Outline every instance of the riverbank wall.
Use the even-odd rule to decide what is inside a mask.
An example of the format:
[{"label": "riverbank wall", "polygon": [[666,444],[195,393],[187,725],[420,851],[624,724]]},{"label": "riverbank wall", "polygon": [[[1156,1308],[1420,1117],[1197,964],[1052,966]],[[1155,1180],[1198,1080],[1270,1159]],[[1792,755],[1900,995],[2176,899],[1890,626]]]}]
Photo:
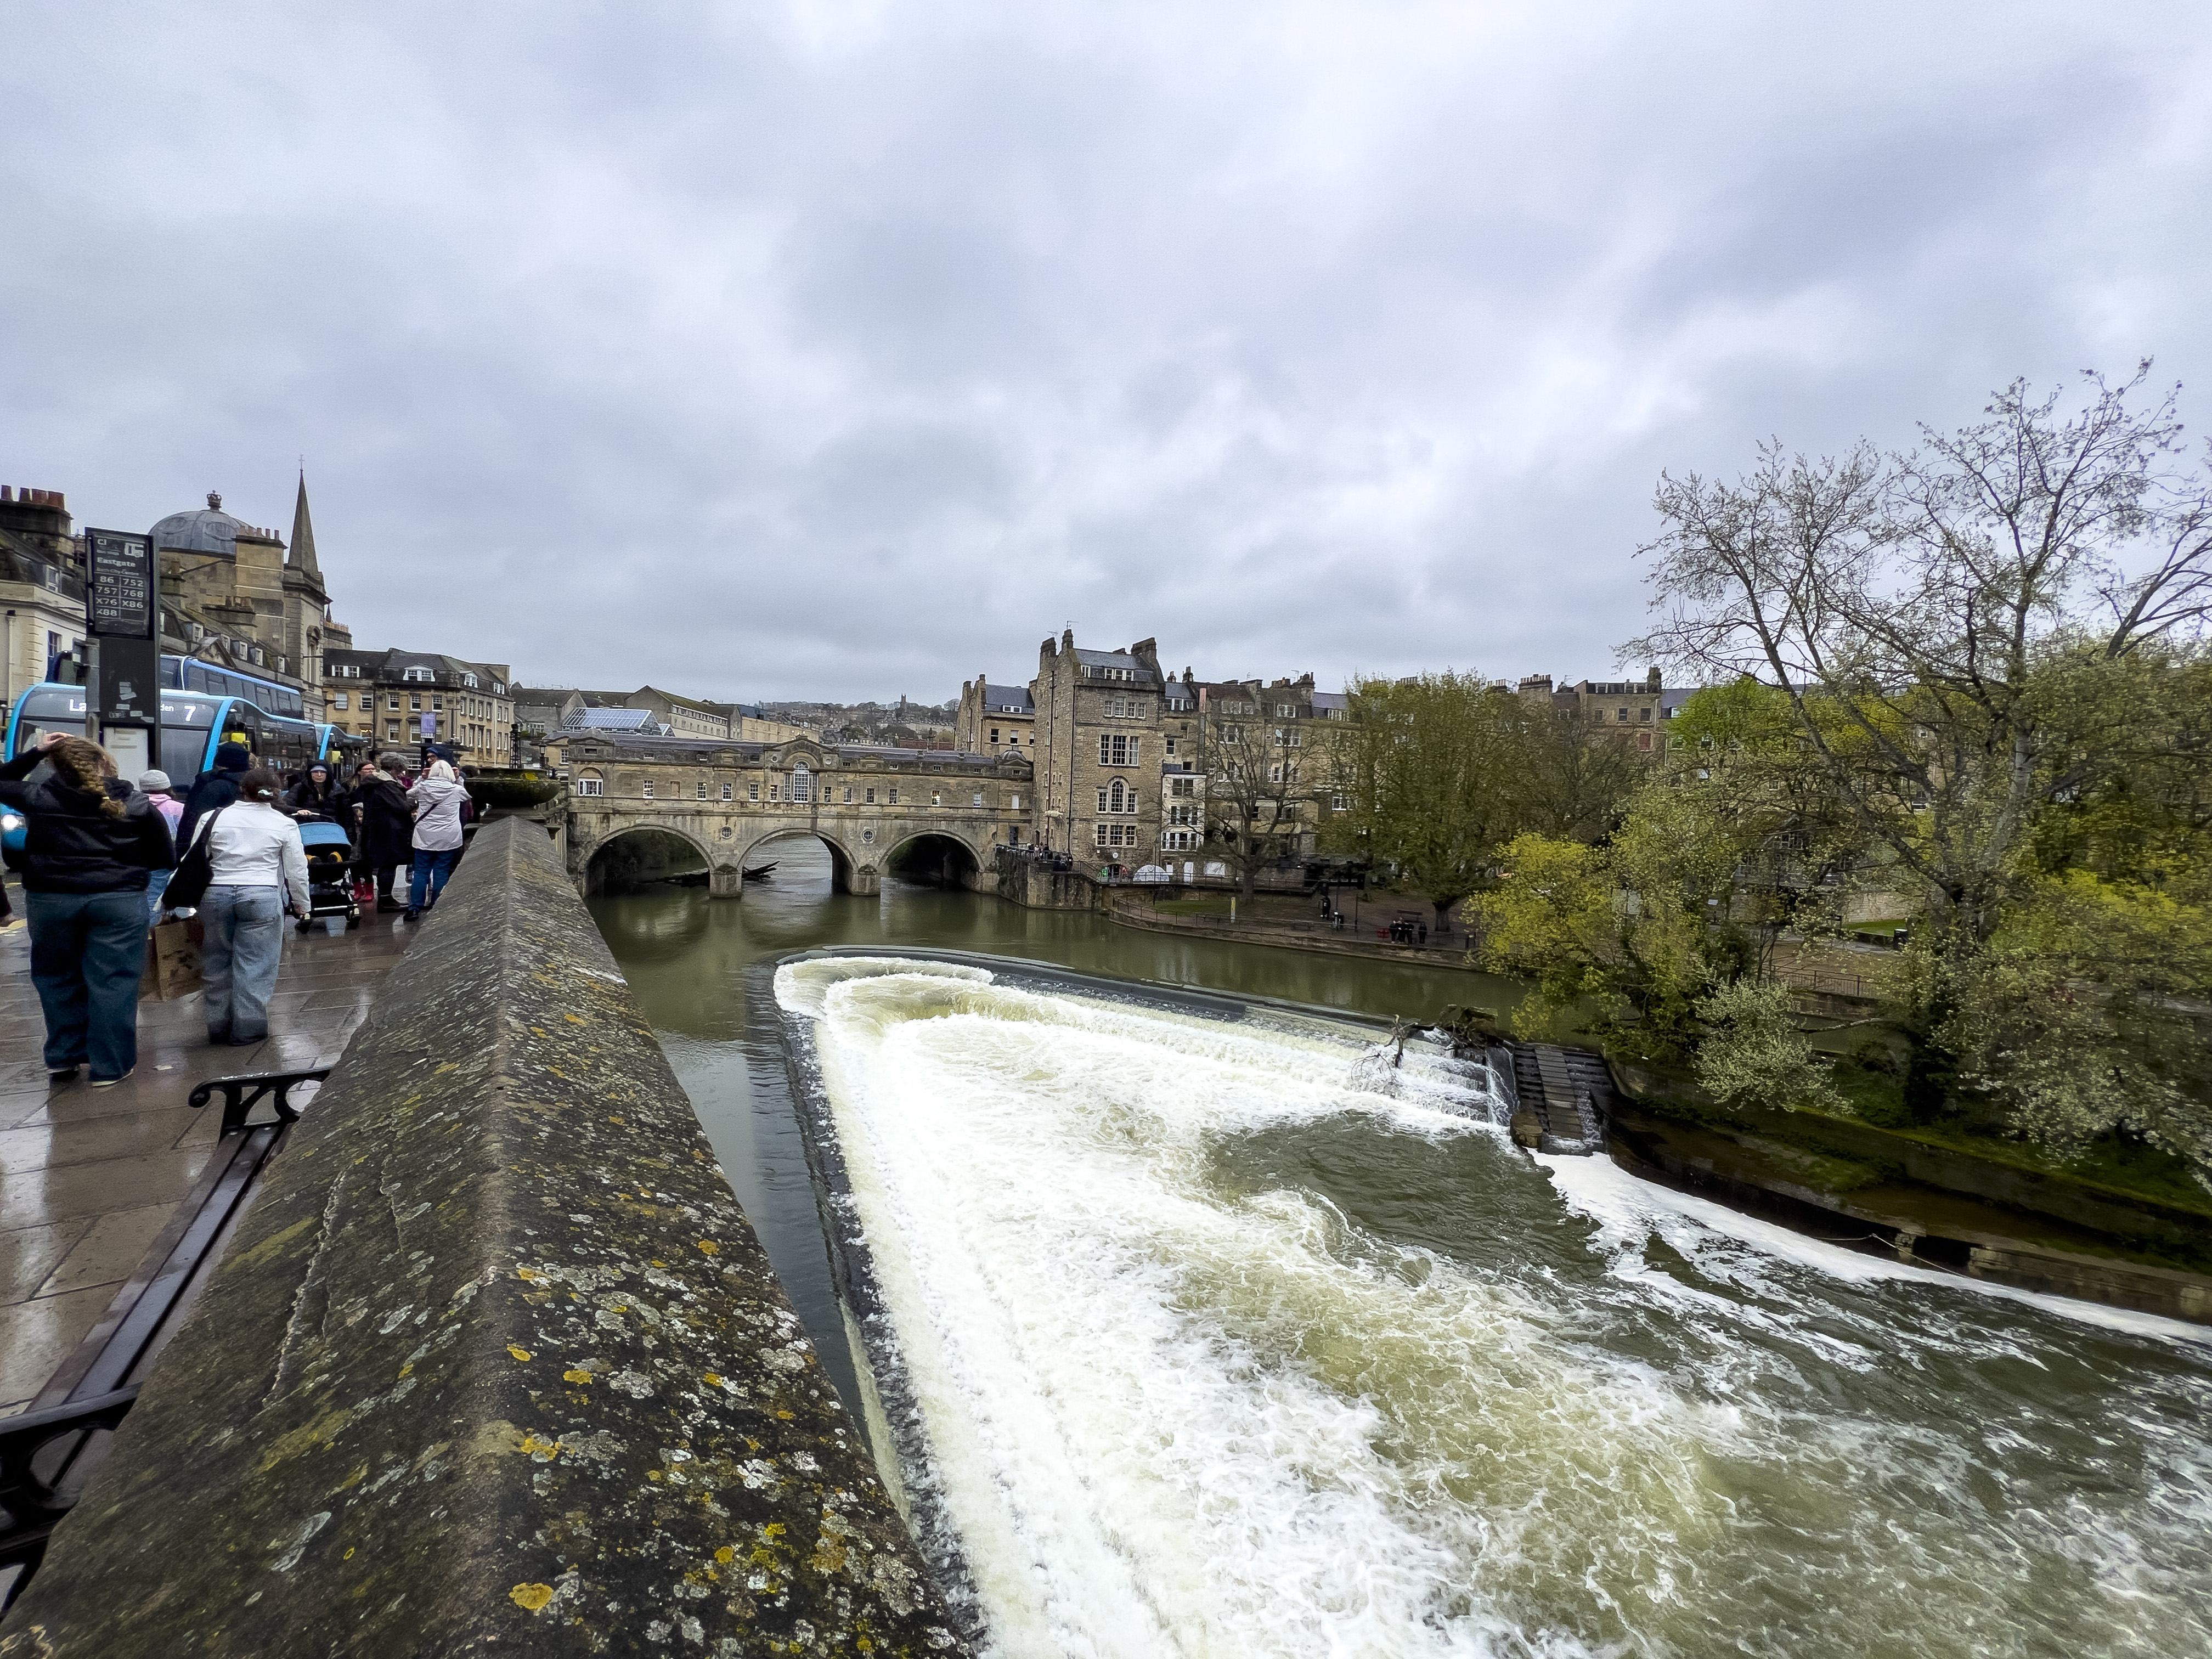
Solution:
[{"label": "riverbank wall", "polygon": [[1615,1065],[1613,1076],[1622,1101],[1610,1126],[1609,1146],[1615,1160],[1642,1177],[1742,1208],[1767,1212],[1807,1231],[1872,1241],[1911,1260],[2021,1289],[2060,1294],[2193,1322],[2212,1323],[2212,1276],[2186,1266],[2212,1259],[2212,1215],[2056,1172],[2004,1163],[1859,1121],[1813,1114],[1732,1109],[1726,1120],[1668,1095],[1641,1068]]},{"label": "riverbank wall", "polygon": [[192,1653],[956,1654],[964,1651],[872,1462],[864,1432],[826,1376],[692,1112],[542,827],[513,817],[486,825],[361,1030],[279,1153],[228,1251],[0,1634],[0,1655],[119,1659]]}]

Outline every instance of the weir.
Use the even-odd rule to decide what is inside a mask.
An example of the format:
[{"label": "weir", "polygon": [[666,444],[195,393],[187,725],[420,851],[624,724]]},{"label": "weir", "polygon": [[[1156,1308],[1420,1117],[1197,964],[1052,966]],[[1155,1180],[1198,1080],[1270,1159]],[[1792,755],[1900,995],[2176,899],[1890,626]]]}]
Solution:
[{"label": "weir", "polygon": [[0,1655],[142,1656],[243,1652],[951,1654],[963,1650],[870,1459],[864,1433],[828,1381],[674,1078],[542,827],[514,818],[489,824],[270,1173],[234,1242],[0,1635]]}]

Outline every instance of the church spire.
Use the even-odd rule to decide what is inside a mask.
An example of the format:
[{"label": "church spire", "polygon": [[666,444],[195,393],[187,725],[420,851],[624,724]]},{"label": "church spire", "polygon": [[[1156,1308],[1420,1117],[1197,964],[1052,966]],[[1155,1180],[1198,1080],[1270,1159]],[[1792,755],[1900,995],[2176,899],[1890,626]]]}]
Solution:
[{"label": "church spire", "polygon": [[288,562],[319,583],[321,576],[317,559],[303,469],[300,477]]}]

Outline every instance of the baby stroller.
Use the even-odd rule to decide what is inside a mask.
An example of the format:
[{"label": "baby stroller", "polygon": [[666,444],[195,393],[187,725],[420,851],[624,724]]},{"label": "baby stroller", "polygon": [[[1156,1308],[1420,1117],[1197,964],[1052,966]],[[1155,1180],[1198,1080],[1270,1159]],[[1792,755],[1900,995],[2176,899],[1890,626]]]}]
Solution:
[{"label": "baby stroller", "polygon": [[352,844],[343,827],[334,820],[318,818],[301,822],[300,830],[307,866],[310,899],[308,916],[296,922],[297,932],[307,932],[317,920],[343,915],[349,931],[360,927],[361,909],[355,895],[350,867]]}]

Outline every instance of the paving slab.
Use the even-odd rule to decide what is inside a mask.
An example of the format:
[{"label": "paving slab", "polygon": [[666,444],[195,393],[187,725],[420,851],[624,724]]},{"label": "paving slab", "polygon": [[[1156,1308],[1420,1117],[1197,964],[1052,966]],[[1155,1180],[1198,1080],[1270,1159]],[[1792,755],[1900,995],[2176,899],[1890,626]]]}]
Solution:
[{"label": "paving slab", "polygon": [[94,1090],[86,1079],[50,1085],[43,1063],[44,1023],[29,972],[27,927],[0,931],[0,1414],[33,1398],[48,1374],[99,1318],[198,1175],[221,1128],[218,1107],[192,1112],[185,1102],[193,1085],[210,1078],[333,1064],[372,1007],[384,980],[415,934],[386,921],[342,935],[287,933],[268,1038],[241,1046],[209,1044],[201,995],[140,1001],[138,1069],[116,1086]]}]

